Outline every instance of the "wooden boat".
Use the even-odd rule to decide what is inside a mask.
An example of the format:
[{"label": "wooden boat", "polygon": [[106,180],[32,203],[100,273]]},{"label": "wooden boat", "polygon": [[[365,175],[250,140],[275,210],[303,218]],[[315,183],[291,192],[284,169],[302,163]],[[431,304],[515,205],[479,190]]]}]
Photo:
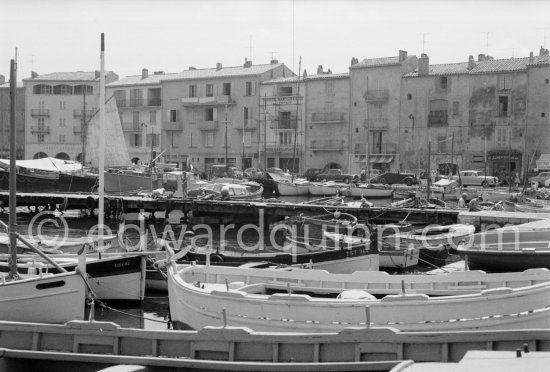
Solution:
[{"label": "wooden boat", "polygon": [[457,190],[459,189],[457,181],[452,179],[443,178],[433,183],[432,187],[430,188],[430,192],[435,196],[443,200],[457,200]]},{"label": "wooden boat", "polygon": [[[46,172],[39,173],[33,172],[23,173],[20,171],[16,173],[17,183],[17,191],[22,192],[58,192],[59,185],[58,174],[56,173],[44,173]],[[9,190],[9,183],[10,173],[0,168],[0,190]]]},{"label": "wooden boat", "polygon": [[245,182],[241,183],[210,183],[202,185],[201,187],[195,190],[188,191],[188,197],[202,199],[216,199],[239,200],[256,200],[261,199],[263,192],[263,188],[261,184],[254,182]]},{"label": "wooden boat", "polygon": [[316,196],[325,196],[344,195],[345,193],[349,193],[350,186],[349,184],[339,183],[332,181],[326,182],[312,182],[309,186],[309,195]]},{"label": "wooden boat", "polygon": [[416,229],[406,232],[389,235],[383,237],[383,244],[390,247],[408,247],[412,245],[416,247],[420,250],[420,261],[439,265],[445,261],[449,254],[449,250],[457,247],[461,241],[466,240],[473,235],[475,231],[475,227],[471,225],[454,224],[445,226],[428,226],[422,229]]},{"label": "wooden boat", "polygon": [[[88,276],[88,282],[93,293],[101,300],[112,300],[143,301],[145,289],[145,256],[111,255],[101,258],[96,254],[86,256],[86,272]],[[52,274],[60,273],[57,269],[36,255],[18,255],[18,272],[22,274]],[[78,257],[74,255],[51,255],[51,259],[68,271],[75,271],[78,265]],[[6,261],[0,261],[0,275],[9,271]]]},{"label": "wooden boat", "polygon": [[550,206],[544,206],[541,204],[532,203],[526,204],[521,204],[506,200],[502,202],[505,211],[511,211],[515,212],[534,213],[545,213],[550,214]]},{"label": "wooden boat", "polygon": [[[71,237],[66,236],[56,237],[44,237],[46,236],[37,237],[26,235],[22,235],[23,238],[28,241],[36,247],[45,252],[54,253],[77,253],[85,244],[90,252],[97,246],[98,236]],[[9,244],[9,235],[6,233],[0,232],[0,253],[7,253]],[[117,235],[107,235],[103,237],[104,243],[108,246],[113,245],[117,243]],[[22,253],[30,249],[24,244],[19,241],[17,245],[18,251]]]},{"label": "wooden boat", "polygon": [[336,299],[318,292],[316,297],[287,290],[283,293],[271,293],[265,289],[280,276],[281,270],[264,271],[263,275],[271,274],[260,282],[252,283],[249,278],[256,274],[251,269],[216,266],[179,266],[173,261],[168,268],[168,286],[172,321],[185,323],[195,329],[210,325],[218,325],[243,326],[260,331],[323,332],[340,330],[344,327],[372,325],[377,326],[391,326],[400,330],[415,331],[486,329],[523,329],[547,327],[550,321],[550,282],[512,289],[507,287],[485,290],[475,294],[437,297],[430,297],[424,294],[411,294],[389,295],[379,299],[362,290],[343,291]]},{"label": "wooden boat", "polygon": [[198,331],[154,330],[123,328],[113,323],[103,322],[73,321],[63,325],[51,325],[35,323],[0,322],[2,361],[16,370],[57,370],[61,365],[70,370],[97,370],[109,366],[125,364],[127,372],[133,364],[156,370],[176,370],[276,371],[349,371],[366,370],[386,371],[408,359],[417,362],[448,362],[450,366],[461,360],[469,350],[497,350],[510,352],[527,345],[531,352],[550,350],[550,335],[547,329],[529,330],[437,332],[400,332],[390,328],[347,328],[337,332],[319,334],[301,333],[258,333],[245,328],[225,327],[208,327]]},{"label": "wooden boat", "polygon": [[458,254],[467,260],[469,267],[495,271],[515,271],[541,267],[550,268],[550,229],[536,230],[522,230],[521,227],[513,226],[475,234],[473,237],[473,242],[462,244],[457,247]]},{"label": "wooden boat", "polygon": [[351,196],[359,198],[359,197],[372,198],[391,198],[393,194],[393,190],[391,186],[384,185],[380,184],[379,185],[375,184],[360,184],[358,185],[351,185],[350,188]]},{"label": "wooden boat", "polygon": [[293,181],[289,180],[281,179],[277,181],[277,188],[279,196],[292,196],[309,195],[309,190],[310,182],[304,179],[294,179]]},{"label": "wooden boat", "polygon": [[491,201],[489,202],[497,203],[501,201],[510,200],[516,199],[522,195],[520,192],[510,192],[502,190],[491,190],[485,189],[478,194],[482,196],[484,201]]},{"label": "wooden boat", "polygon": [[92,193],[97,192],[98,182],[98,175],[90,173],[79,174],[75,173],[59,173],[59,179],[58,188],[60,192],[81,192]]}]

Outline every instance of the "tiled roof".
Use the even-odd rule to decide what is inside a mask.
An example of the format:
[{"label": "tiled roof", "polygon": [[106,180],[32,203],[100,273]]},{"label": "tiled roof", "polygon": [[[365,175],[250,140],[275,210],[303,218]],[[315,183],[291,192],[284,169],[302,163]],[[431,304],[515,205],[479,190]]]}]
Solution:
[{"label": "tiled roof", "polygon": [[282,77],[262,82],[262,84],[274,84],[295,83],[299,81],[299,78],[302,82],[306,81],[319,80],[340,79],[349,78],[349,73],[328,74],[327,73],[323,74],[308,75],[306,78],[297,76],[287,77]]},{"label": "tiled roof", "polygon": [[[550,64],[550,56],[535,56],[532,63],[529,62],[529,57],[490,60],[478,62],[476,60],[474,68],[468,71],[468,63],[466,62],[449,64],[431,64],[429,67],[429,76],[455,75],[462,74],[484,74],[522,71],[526,70],[528,66],[533,66]],[[418,69],[404,75],[404,77],[418,77]]]},{"label": "tiled roof", "polygon": [[399,60],[399,56],[394,56],[392,57],[383,57],[379,58],[365,59],[358,63],[350,67],[351,68],[360,68],[377,67],[395,65],[400,64]]},{"label": "tiled roof", "polygon": [[142,79],[142,75],[138,75],[128,76],[119,80],[107,84],[107,87],[119,86],[136,85],[159,85],[161,80],[166,79],[170,77],[179,74],[175,73],[165,73],[161,74],[149,74],[147,78]]},{"label": "tiled roof", "polygon": [[[34,78],[28,78],[22,80],[24,81],[99,81],[99,78],[96,78],[96,73],[94,72],[76,71],[78,72],[56,72],[48,74],[40,75]],[[106,71],[105,75],[114,74],[112,71]]]},{"label": "tiled roof", "polygon": [[199,79],[207,79],[246,76],[250,76],[259,75],[281,66],[284,65],[281,63],[274,64],[254,65],[247,67],[240,66],[230,67],[224,67],[218,70],[216,68],[187,70],[165,77],[163,80],[176,80]]}]

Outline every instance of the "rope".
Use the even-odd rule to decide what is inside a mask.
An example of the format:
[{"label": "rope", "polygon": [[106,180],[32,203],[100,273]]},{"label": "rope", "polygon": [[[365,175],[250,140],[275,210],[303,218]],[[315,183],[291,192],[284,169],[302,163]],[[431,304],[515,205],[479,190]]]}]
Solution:
[{"label": "rope", "polygon": [[150,321],[166,324],[170,325],[173,323],[170,321],[166,321],[145,317],[141,317],[143,316],[136,315],[113,308],[100,301],[97,301],[99,306],[105,309],[107,309],[127,316]]}]

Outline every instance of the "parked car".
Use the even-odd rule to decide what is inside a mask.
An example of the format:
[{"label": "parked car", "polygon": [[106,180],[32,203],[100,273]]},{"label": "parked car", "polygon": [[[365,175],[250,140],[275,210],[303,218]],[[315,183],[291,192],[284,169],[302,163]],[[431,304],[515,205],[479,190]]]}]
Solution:
[{"label": "parked car", "polygon": [[459,172],[460,176],[456,175],[451,178],[454,180],[459,180],[463,186],[480,186],[485,187],[498,185],[499,182],[497,177],[493,176],[488,176],[484,174],[480,171],[474,170],[465,170]]},{"label": "parked car", "polygon": [[531,177],[528,179],[528,183],[530,184],[534,184],[532,183],[537,182],[539,187],[540,186],[546,185],[546,181],[550,181],[550,171],[543,171],[545,172],[540,172],[537,176]]},{"label": "parked car", "polygon": [[307,169],[304,175],[304,176],[308,181],[313,182],[317,180],[318,180],[318,175],[324,171],[324,169],[318,168],[311,168]]},{"label": "parked car", "polygon": [[418,180],[414,173],[395,173],[387,172],[375,177],[370,180],[371,183],[392,184],[405,184],[408,186],[410,186],[418,184]]},{"label": "parked car", "polygon": [[318,180],[327,181],[335,181],[339,182],[350,183],[353,179],[357,180],[360,178],[356,175],[344,173],[342,169],[328,169],[323,172],[318,174],[317,177]]}]

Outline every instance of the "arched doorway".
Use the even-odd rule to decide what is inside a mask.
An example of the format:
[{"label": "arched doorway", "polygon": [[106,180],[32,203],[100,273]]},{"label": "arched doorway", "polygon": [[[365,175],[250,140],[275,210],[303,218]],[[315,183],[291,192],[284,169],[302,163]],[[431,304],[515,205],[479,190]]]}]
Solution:
[{"label": "arched doorway", "polygon": [[132,163],[132,164],[136,165],[140,164],[141,160],[139,159],[141,158],[135,157],[131,159]]},{"label": "arched doorway", "polygon": [[76,161],[81,162],[82,162],[83,155],[84,154],[80,153],[76,156]]},{"label": "arched doorway", "polygon": [[43,152],[40,152],[36,153],[33,157],[33,159],[39,159],[46,158],[49,156],[45,153]]},{"label": "arched doorway", "polygon": [[70,160],[70,156],[66,153],[65,152],[61,152],[55,155],[56,160],[57,159],[64,160]]}]

